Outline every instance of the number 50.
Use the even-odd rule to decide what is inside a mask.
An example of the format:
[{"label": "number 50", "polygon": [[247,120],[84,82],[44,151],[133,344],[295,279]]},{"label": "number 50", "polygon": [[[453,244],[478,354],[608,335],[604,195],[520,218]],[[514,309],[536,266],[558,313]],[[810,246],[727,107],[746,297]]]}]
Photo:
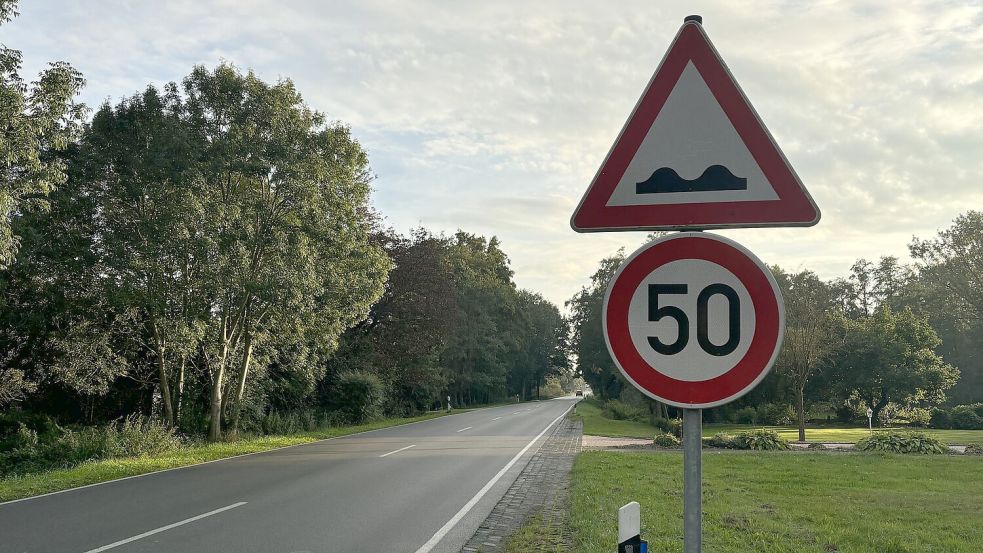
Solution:
[{"label": "number 50", "polygon": [[[697,296],[697,339],[700,346],[706,353],[716,356],[725,356],[735,351],[740,341],[740,299],[736,291],[726,284],[718,283],[706,286]],[[649,284],[648,320],[656,322],[668,316],[676,321],[678,328],[677,339],[669,344],[663,343],[658,337],[648,336],[649,345],[657,352],[664,355],[674,355],[685,349],[689,340],[689,318],[683,310],[674,306],[659,306],[659,295],[688,295],[688,284]],[[729,328],[727,341],[720,345],[711,342],[708,335],[708,304],[711,297],[719,294],[728,300],[728,316]]]}]

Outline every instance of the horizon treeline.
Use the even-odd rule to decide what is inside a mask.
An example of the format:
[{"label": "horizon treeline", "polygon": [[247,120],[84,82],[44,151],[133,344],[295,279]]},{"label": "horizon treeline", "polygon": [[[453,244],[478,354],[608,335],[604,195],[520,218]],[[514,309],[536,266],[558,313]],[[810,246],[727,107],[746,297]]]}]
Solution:
[{"label": "horizon treeline", "polygon": [[[706,421],[751,422],[752,416],[740,416],[739,411],[764,405],[771,412],[755,421],[787,425],[797,419],[801,428],[807,419],[857,421],[869,407],[874,413],[875,423],[899,420],[928,425],[934,407],[983,403],[983,212],[969,211],[955,218],[952,225],[928,239],[913,238],[908,247],[913,263],[906,264],[889,255],[874,261],[857,259],[848,277],[823,280],[807,268],[793,272],[771,267],[785,300],[787,324],[784,344],[773,371],[746,396],[730,404],[706,411]],[[606,350],[600,322],[604,290],[626,255],[621,251],[602,260],[588,284],[568,302],[572,327],[571,349],[579,370],[600,399],[650,403],[654,414],[669,415],[666,407],[644,399],[622,379]]]},{"label": "horizon treeline", "polygon": [[59,144],[37,143],[36,162],[57,178],[28,194],[10,214],[11,262],[0,274],[0,408],[48,415],[61,422],[95,424],[134,414],[158,417],[169,425],[216,440],[229,433],[269,430],[271,417],[300,414],[317,423],[347,423],[381,415],[401,417],[444,406],[448,395],[455,406],[535,397],[551,377],[568,376],[567,323],[557,307],[535,293],[518,289],[499,241],[461,231],[450,236],[417,229],[407,236],[386,228],[369,204],[371,174],[367,155],[346,126],[309,109],[289,79],[269,84],[226,63],[211,70],[198,66],[181,83],[149,88],[114,105],[107,103]]}]

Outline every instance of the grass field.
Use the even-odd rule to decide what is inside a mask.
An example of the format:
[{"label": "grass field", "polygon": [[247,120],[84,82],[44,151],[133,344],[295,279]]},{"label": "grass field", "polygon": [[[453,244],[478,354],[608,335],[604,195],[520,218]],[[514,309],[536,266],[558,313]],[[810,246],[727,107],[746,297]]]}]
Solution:
[{"label": "grass field", "polygon": [[[584,435],[623,437],[652,438],[659,430],[647,423],[632,421],[622,421],[605,418],[602,413],[602,409],[593,402],[580,402],[575,409],[575,415],[583,420]],[[870,433],[866,427],[806,427],[806,441],[837,442],[854,443]],[[761,426],[726,424],[708,424],[703,426],[703,437],[710,437],[718,433],[733,433],[752,428],[766,428],[775,430],[783,437],[789,440],[798,440],[797,428],[792,426]],[[949,444],[983,443],[983,430],[918,429]]]},{"label": "grass field", "polygon": [[263,451],[409,423],[432,419],[446,414],[441,412],[409,418],[385,419],[357,426],[335,427],[283,436],[267,436],[246,438],[235,441],[193,445],[156,457],[143,457],[114,459],[84,463],[74,468],[54,470],[12,477],[0,478],[0,502],[131,476],[251,453]]},{"label": "grass field", "polygon": [[[719,553],[769,552],[864,553],[868,552],[895,553],[919,552],[978,553],[983,543],[983,515],[980,511],[983,488],[983,458],[970,456],[911,456],[847,453],[709,453],[704,453],[704,550]],[[677,453],[643,452],[586,452],[579,455],[573,468],[571,522],[578,553],[605,553],[615,550],[618,508],[633,499],[641,503],[643,538],[648,539],[650,551],[669,552],[682,551],[681,455]]]}]

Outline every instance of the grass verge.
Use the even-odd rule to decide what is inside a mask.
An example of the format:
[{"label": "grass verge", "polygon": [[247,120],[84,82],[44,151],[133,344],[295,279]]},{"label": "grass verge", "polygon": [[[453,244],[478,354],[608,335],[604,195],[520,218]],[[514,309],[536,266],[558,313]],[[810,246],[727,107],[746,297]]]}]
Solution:
[{"label": "grass verge", "polygon": [[[796,454],[765,452],[740,454],[706,452],[703,457],[704,507],[704,550],[721,553],[754,552],[870,552],[895,553],[942,551],[949,553],[978,552],[983,539],[979,498],[983,496],[983,458],[965,456],[928,457],[881,454]],[[641,502],[642,533],[652,551],[682,551],[682,457],[678,453],[640,452],[584,452],[577,457],[572,474],[571,524],[578,553],[613,551],[617,536],[617,508],[632,500]]]},{"label": "grass verge", "polygon": [[[574,416],[583,420],[584,435],[620,437],[652,438],[660,431],[646,422],[615,420],[605,418],[600,407],[592,402],[580,402],[575,409]],[[806,437],[808,441],[853,443],[870,434],[866,427],[831,427],[806,427]],[[798,439],[797,427],[790,426],[769,426],[726,424],[706,424],[703,428],[703,437],[711,437],[718,433],[732,434],[754,428],[764,428],[774,430],[783,438],[794,441]],[[983,442],[983,430],[913,429],[937,438],[948,444],[965,444]]]},{"label": "grass verge", "polygon": [[564,538],[562,530],[555,525],[548,524],[540,513],[526,519],[518,531],[510,537],[506,545],[506,553],[566,553],[570,550]]},{"label": "grass verge", "polygon": [[[441,417],[447,413],[439,412],[408,418],[385,419],[355,426],[334,427],[313,431],[280,436],[246,437],[237,441],[214,443],[196,443],[157,457],[138,457],[113,459],[83,463],[75,467],[0,478],[0,502],[12,500],[162,470],[192,465],[204,462],[311,442]],[[454,410],[459,413],[467,410]]]}]

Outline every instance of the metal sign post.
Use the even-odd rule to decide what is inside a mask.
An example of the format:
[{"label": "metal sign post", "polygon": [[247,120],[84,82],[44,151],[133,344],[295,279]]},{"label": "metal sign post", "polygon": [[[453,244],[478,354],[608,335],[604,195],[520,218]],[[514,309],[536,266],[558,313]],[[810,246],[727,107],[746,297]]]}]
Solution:
[{"label": "metal sign post", "polygon": [[700,553],[702,543],[702,409],[683,409],[683,437],[682,441],[684,486],[683,500],[684,504],[684,553]]}]

